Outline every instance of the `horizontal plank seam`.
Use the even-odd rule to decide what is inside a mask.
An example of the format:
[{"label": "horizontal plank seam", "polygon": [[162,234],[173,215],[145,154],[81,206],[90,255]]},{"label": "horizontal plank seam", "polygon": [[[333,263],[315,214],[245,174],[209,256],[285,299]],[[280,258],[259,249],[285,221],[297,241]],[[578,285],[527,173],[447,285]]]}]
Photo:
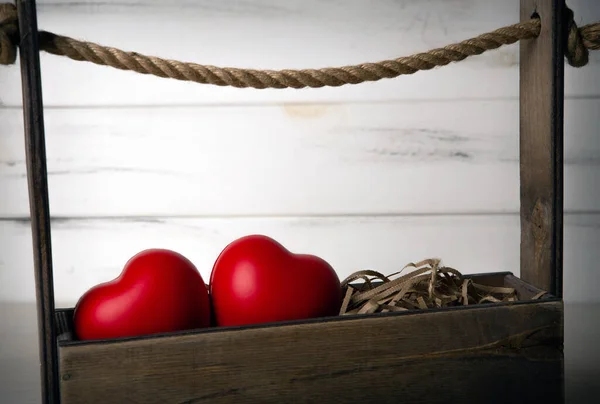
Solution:
[{"label": "horizontal plank seam", "polygon": [[[250,108],[296,106],[311,106],[315,105],[332,106],[371,105],[390,105],[424,103],[437,103],[476,102],[496,102],[519,101],[519,96],[499,96],[497,97],[469,97],[447,98],[435,98],[377,99],[371,100],[351,99],[342,101],[334,100],[322,100],[316,99],[311,101],[297,100],[288,101],[284,99],[267,101],[227,102],[214,103],[210,102],[175,103],[155,104],[138,104],[134,103],[128,104],[45,104],[44,109],[49,110],[88,110],[143,109],[212,108]],[[573,94],[565,96],[565,100],[600,100],[600,94]],[[22,110],[22,104],[0,104],[0,110]]]},{"label": "horizontal plank seam", "polygon": [[[388,218],[392,219],[396,218],[400,219],[405,218],[425,218],[430,217],[434,218],[473,217],[508,217],[519,216],[519,212],[511,211],[513,212],[433,212],[411,213],[346,213],[324,214],[304,214],[266,215],[262,214],[200,215],[182,215],[170,214],[166,215],[162,214],[152,215],[122,215],[116,216],[112,215],[58,216],[51,216],[52,221],[56,223],[65,222],[88,221],[124,221],[141,222],[186,219],[217,220],[240,219],[272,219],[276,220],[301,219],[367,219]],[[0,218],[0,222],[29,223],[31,217],[27,216],[4,216]],[[571,211],[565,210],[565,216],[593,216],[600,215],[600,210],[588,211]]]}]

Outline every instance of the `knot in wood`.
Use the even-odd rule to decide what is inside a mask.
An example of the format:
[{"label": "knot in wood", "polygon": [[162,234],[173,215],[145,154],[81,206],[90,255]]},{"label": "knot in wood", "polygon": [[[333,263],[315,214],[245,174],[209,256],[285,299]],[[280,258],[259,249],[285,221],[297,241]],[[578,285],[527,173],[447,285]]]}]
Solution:
[{"label": "knot in wood", "polygon": [[18,16],[16,7],[12,4],[0,4],[0,64],[5,65],[13,64],[16,60],[18,40]]},{"label": "knot in wood", "polygon": [[589,56],[589,52],[581,32],[574,20],[574,12],[566,6],[565,13],[567,35],[565,51],[565,55],[569,64],[574,67],[582,67],[588,64]]}]

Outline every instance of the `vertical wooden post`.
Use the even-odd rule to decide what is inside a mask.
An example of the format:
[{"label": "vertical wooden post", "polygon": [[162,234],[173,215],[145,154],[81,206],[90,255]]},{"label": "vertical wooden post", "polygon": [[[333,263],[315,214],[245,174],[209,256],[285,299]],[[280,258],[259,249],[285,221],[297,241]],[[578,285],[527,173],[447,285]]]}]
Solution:
[{"label": "vertical wooden post", "polygon": [[59,404],[58,365],[54,318],[54,300],[49,201],[47,175],[42,93],[36,8],[35,0],[17,0],[17,6],[20,34],[20,47],[19,52],[21,72],[27,172],[33,246],[39,341],[39,351],[41,366],[41,382],[42,404]]},{"label": "vertical wooden post", "polygon": [[564,42],[566,25],[563,20],[565,5],[565,0],[521,0],[520,21],[528,20],[535,14],[541,19],[541,31],[538,38],[520,41],[520,155],[521,275],[522,279],[557,296],[562,297],[563,221],[563,110],[564,88]]}]

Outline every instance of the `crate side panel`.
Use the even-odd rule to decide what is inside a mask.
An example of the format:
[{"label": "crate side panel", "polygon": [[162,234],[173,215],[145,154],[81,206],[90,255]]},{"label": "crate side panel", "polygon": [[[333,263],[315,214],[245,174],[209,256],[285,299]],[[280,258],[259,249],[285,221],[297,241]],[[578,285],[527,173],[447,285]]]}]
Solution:
[{"label": "crate side panel", "polygon": [[[518,298],[521,301],[531,300],[535,296],[544,291],[509,272],[502,273],[489,273],[467,274],[465,276],[471,279],[475,282],[488,286],[514,288]],[[545,299],[555,297],[548,293],[540,298]]]},{"label": "crate side panel", "polygon": [[[520,278],[513,275],[507,275],[504,280],[504,286],[514,288],[516,289],[518,298],[521,300],[528,300],[532,298],[536,295],[544,291]],[[550,293],[542,296],[545,298],[551,296]]]},{"label": "crate side panel", "polygon": [[[510,363],[524,362],[535,367],[537,362],[548,360],[542,357],[524,359],[518,348],[546,347],[561,350],[563,337],[562,321],[563,315],[562,301],[444,311],[394,316],[380,316],[351,320],[244,329],[118,342],[60,347],[63,403],[81,402],[103,402],[133,398],[139,402],[194,403],[214,398],[215,402],[269,400],[297,397],[308,393],[313,400],[337,397],[341,390],[350,397],[370,389],[372,381],[383,377],[397,388],[410,387],[413,382],[404,369],[413,366],[424,376],[438,373],[442,362],[428,362],[434,358],[458,354],[466,357],[506,347],[509,351],[500,356],[506,374]],[[460,368],[460,358],[454,358],[450,367]],[[514,371],[529,367],[522,364],[514,367]],[[553,357],[549,362],[562,363],[558,358]],[[478,365],[487,369],[486,359]],[[465,363],[465,371],[474,369]],[[326,380],[337,374],[335,381]]]},{"label": "crate side panel", "polygon": [[[408,402],[418,404],[439,404],[468,402],[479,403],[514,403],[517,396],[521,402],[564,403],[563,353],[555,347],[545,347],[540,349],[527,348],[517,352],[508,349],[490,350],[467,354],[447,354],[439,356],[418,358],[404,358],[383,366],[374,365],[367,361],[356,359],[353,367],[344,370],[277,380],[264,372],[246,372],[241,379],[239,375],[221,376],[218,386],[199,390],[196,382],[188,379],[175,385],[137,390],[128,389],[124,380],[122,389],[112,389],[101,394],[83,389],[64,389],[62,404],[72,404],[84,402],[91,404],[104,404],[108,402],[142,402],[147,404],[236,403],[279,403],[289,401],[296,403],[354,403],[358,402],[389,403]],[[197,377],[201,379],[207,375],[199,373]]]}]

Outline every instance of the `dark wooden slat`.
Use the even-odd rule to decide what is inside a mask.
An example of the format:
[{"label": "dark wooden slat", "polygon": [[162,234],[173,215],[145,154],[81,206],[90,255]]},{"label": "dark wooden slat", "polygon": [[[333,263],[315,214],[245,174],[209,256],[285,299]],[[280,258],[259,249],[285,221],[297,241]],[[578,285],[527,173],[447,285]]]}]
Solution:
[{"label": "dark wooden slat", "polygon": [[563,223],[563,112],[564,90],[564,24],[563,20],[565,0],[521,0],[521,21],[529,20],[535,12],[541,19],[541,32],[538,38],[520,42],[520,120],[521,242],[521,279],[549,292],[558,297],[562,297]]},{"label": "dark wooden slat", "polygon": [[561,300],[534,303],[484,306],[469,308],[299,324],[226,330],[216,330],[162,337],[60,346],[61,390],[62,404],[122,402],[168,403],[291,402],[405,402],[424,403],[451,402],[516,402],[509,397],[520,390],[519,398],[528,395],[534,403],[543,397],[548,402],[558,403],[563,401],[563,304]]},{"label": "dark wooden slat", "polygon": [[[376,364],[362,358],[356,358],[356,363],[340,371],[324,372],[313,377],[306,375],[296,378],[274,382],[269,377],[264,381],[262,370],[257,373],[253,385],[236,388],[241,373],[221,374],[218,385],[189,399],[179,400],[184,392],[194,390],[194,382],[188,379],[188,385],[167,386],[173,390],[161,390],[162,396],[152,396],[135,386],[130,388],[124,387],[120,394],[114,394],[114,390],[99,399],[83,391],[75,392],[70,389],[64,399],[64,404],[122,402],[138,402],[146,404],[180,404],[269,403],[278,404],[283,402],[315,404],[344,403],[401,403],[424,404],[473,403],[497,404],[518,403],[564,404],[562,352],[554,347],[524,348],[517,354],[512,350],[504,348],[464,354],[446,354],[438,356],[407,358],[399,358],[392,364]],[[203,385],[202,379],[215,380],[213,375],[200,368],[197,373],[198,384]],[[148,385],[160,377],[148,377]],[[318,352],[312,356],[317,361]]]},{"label": "dark wooden slat", "polygon": [[21,68],[26,157],[32,232],[38,320],[39,343],[41,367],[42,399],[43,404],[59,404],[58,362],[54,321],[54,299],[49,204],[43,111],[41,76],[39,53],[37,18],[35,0],[17,0],[17,4],[20,32],[20,64]]}]

